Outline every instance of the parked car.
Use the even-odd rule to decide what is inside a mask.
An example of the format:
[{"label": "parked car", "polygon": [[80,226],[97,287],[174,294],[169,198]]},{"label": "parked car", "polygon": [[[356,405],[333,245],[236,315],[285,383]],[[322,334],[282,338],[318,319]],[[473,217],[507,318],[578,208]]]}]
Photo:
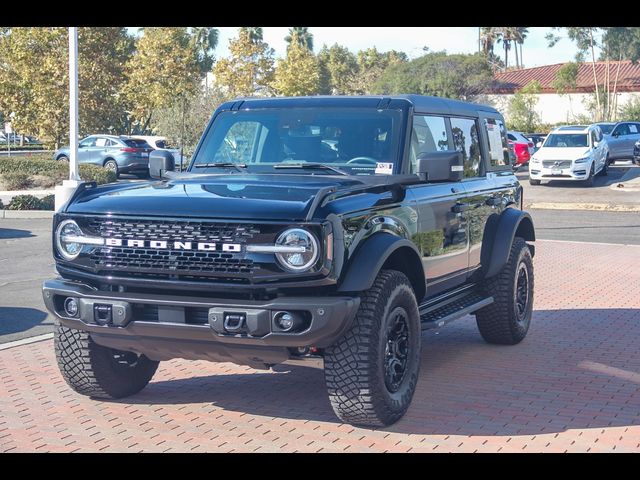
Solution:
[{"label": "parked car", "polygon": [[131,138],[141,139],[145,141],[154,149],[167,150],[171,152],[174,157],[176,164],[179,168],[181,171],[184,165],[185,168],[188,161],[188,159],[182,154],[180,149],[168,148],[166,137],[160,136],[148,136],[132,135]]},{"label": "parked car", "polygon": [[531,156],[534,152],[534,144],[520,132],[508,131],[507,135],[509,143],[513,145],[516,156],[517,157],[516,166],[527,165]]},{"label": "parked car", "polygon": [[633,163],[640,166],[640,140],[639,140],[635,142],[634,146],[633,159]]},{"label": "parked car", "polygon": [[633,159],[635,142],[640,140],[640,122],[631,122],[623,121],[615,124],[609,134],[605,134],[605,139],[608,145],[609,151],[608,164],[614,163],[617,160],[626,160]]},{"label": "parked car", "polygon": [[534,145],[532,154],[536,152],[542,145],[543,144],[545,139],[546,139],[547,134],[537,133],[526,133],[528,134],[524,134],[525,138]]},{"label": "parked car", "polygon": [[[122,173],[131,173],[141,177],[147,177],[149,170],[149,153],[154,150],[146,141],[124,136],[102,135],[91,135],[80,141],[78,147],[78,163],[83,164],[91,164],[101,166],[113,171],[118,175]],[[55,151],[52,157],[56,160],[68,160],[70,155],[68,145]]]},{"label": "parked car", "polygon": [[[493,108],[455,100],[412,95],[354,97],[251,98],[226,102],[216,109],[186,173],[175,172],[172,154],[161,149],[150,153],[150,182],[91,187],[78,192],[53,219],[53,256],[59,278],[44,281],[42,298],[55,319],[55,355],[63,378],[76,392],[98,400],[133,396],[149,383],[161,361],[179,358],[237,363],[263,369],[282,363],[323,366],[329,403],[342,422],[380,428],[398,421],[408,409],[418,382],[430,372],[420,374],[423,329],[440,328],[471,313],[485,342],[513,346],[525,338],[531,322],[534,299],[534,223],[522,208],[522,189],[510,166],[503,116]],[[449,358],[431,358],[431,366]]]},{"label": "parked car", "polygon": [[580,181],[587,186],[592,186],[596,175],[606,175],[608,167],[607,159],[608,151],[607,142],[603,140],[603,133],[597,125],[587,126],[565,126],[555,129],[549,134],[541,147],[532,157],[529,165],[530,185],[540,185],[542,180],[557,180]]}]

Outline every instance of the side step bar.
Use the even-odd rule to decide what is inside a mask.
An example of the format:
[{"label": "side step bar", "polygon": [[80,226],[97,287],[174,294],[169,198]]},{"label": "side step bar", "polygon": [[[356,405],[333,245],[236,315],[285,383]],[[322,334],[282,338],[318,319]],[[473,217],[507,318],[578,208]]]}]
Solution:
[{"label": "side step bar", "polygon": [[427,306],[420,309],[420,315],[423,330],[435,328],[438,328],[452,321],[462,317],[494,302],[493,296],[485,297],[475,292],[469,292],[451,298],[444,303]]}]

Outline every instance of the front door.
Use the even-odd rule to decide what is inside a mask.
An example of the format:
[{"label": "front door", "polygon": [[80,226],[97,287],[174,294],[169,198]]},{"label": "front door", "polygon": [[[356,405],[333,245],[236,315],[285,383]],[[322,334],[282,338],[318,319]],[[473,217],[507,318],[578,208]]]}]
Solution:
[{"label": "front door", "polygon": [[[424,184],[411,186],[407,190],[415,203],[418,215],[418,223],[417,230],[412,239],[421,254],[427,282],[427,296],[432,297],[440,293],[464,282],[468,266],[468,235],[463,206],[457,201],[464,196],[464,185],[460,183]],[[410,150],[410,173],[416,173],[417,159],[420,153],[428,152],[453,150],[454,147],[449,120],[443,116],[415,115],[413,123]]]}]

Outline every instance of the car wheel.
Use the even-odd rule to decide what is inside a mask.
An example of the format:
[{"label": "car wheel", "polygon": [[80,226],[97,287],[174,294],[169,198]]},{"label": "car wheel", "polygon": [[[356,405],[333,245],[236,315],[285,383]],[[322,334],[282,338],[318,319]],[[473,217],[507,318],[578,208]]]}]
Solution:
[{"label": "car wheel", "polygon": [[494,302],[476,312],[476,322],[481,335],[486,342],[496,344],[513,345],[518,343],[524,339],[529,329],[533,308],[534,280],[532,256],[526,241],[520,237],[515,237],[512,245],[507,263],[498,274],[484,281],[482,287],[483,293],[493,296]]},{"label": "car wheel", "polygon": [[108,170],[112,171],[116,174],[116,178],[117,178],[119,173],[118,168],[117,162],[114,160],[107,160],[104,164],[104,168]]},{"label": "car wheel", "polygon": [[72,389],[81,394],[95,398],[110,399],[120,398],[132,395],[143,389],[152,378],[160,362],[149,359],[143,355],[113,349],[96,344],[88,332],[57,325],[54,331],[54,346],[57,362],[62,376]]},{"label": "car wheel", "polygon": [[56,160],[59,161],[64,161],[68,162],[69,160],[69,158],[65,155],[59,155]]},{"label": "car wheel", "polygon": [[409,281],[403,273],[392,270],[383,270],[378,274],[372,287],[363,293],[358,311],[348,331],[337,341],[325,350],[325,379],[330,400],[333,410],[342,421],[355,425],[371,427],[388,426],[401,418],[410,405],[418,379],[421,355],[421,324],[415,294]]},{"label": "car wheel", "polygon": [[608,174],[608,157],[605,161],[603,166],[601,170],[598,175],[601,176],[607,176]]},{"label": "car wheel", "polygon": [[595,167],[593,163],[592,163],[589,175],[587,179],[583,180],[583,186],[588,187],[592,187],[594,184],[594,169]]},{"label": "car wheel", "polygon": [[531,185],[539,185],[541,184],[541,180],[531,179],[529,179],[530,186]]}]

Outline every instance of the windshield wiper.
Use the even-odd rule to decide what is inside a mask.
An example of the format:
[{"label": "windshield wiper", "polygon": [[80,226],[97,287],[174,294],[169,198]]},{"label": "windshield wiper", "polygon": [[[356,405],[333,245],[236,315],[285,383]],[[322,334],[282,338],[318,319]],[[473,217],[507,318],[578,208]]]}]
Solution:
[{"label": "windshield wiper", "polygon": [[206,163],[198,164],[194,165],[194,168],[226,168],[231,167],[236,168],[239,172],[247,168],[247,164],[228,162],[218,162],[214,163]]},{"label": "windshield wiper", "polygon": [[348,176],[350,174],[345,171],[335,167],[320,163],[293,163],[289,164],[285,163],[283,164],[279,164],[274,166],[275,169],[287,169],[291,168],[308,169],[320,169],[329,170],[340,175],[344,175]]}]

